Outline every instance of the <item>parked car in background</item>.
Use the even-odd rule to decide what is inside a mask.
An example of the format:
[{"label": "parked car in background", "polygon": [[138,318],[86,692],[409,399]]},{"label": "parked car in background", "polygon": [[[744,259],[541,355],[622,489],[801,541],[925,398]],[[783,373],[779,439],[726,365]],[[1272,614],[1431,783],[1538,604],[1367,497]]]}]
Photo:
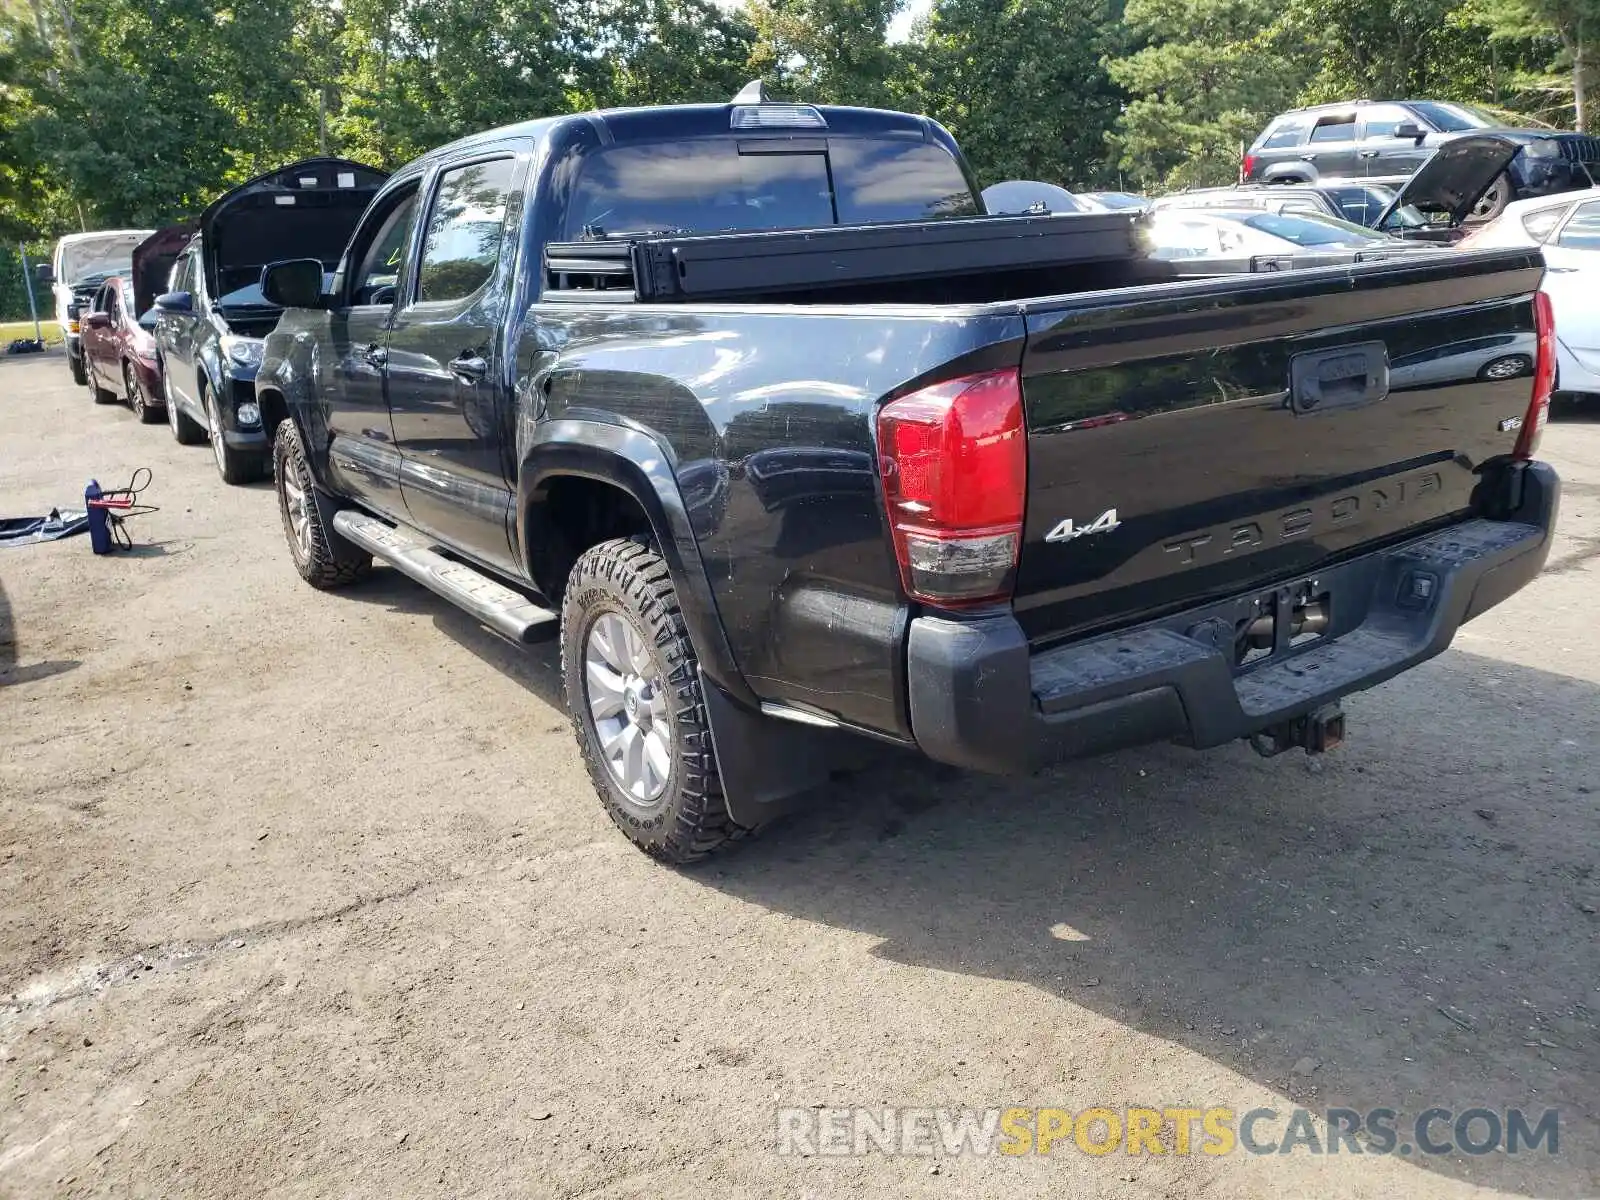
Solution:
[{"label": "parked car in background", "polygon": [[1138,211],[1150,207],[1150,199],[1141,195],[1119,191],[1087,191],[1074,194],[1080,203],[1089,211],[1101,212]]},{"label": "parked car in background", "polygon": [[1319,212],[1272,211],[1258,208],[1209,208],[1164,207],[1155,209],[1147,226],[1153,257],[1166,262],[1197,258],[1239,258],[1359,250],[1382,250],[1388,252],[1434,249],[1423,243],[1398,242],[1371,229]]},{"label": "parked car in background", "polygon": [[1494,221],[1473,232],[1460,244],[1472,248],[1526,246],[1539,248],[1547,265],[1542,289],[1550,296],[1554,311],[1557,346],[1557,387],[1562,393],[1600,397],[1600,187],[1583,191],[1513,203]]},{"label": "parked car in background", "polygon": [[331,273],[359,216],[387,174],[362,164],[333,157],[299,161],[241,184],[211,204],[198,220],[198,230],[175,258],[167,291],[155,298],[158,343],[163,362],[164,397],[170,427],[178,442],[190,445],[208,437],[222,478],[230,484],[244,483],[261,477],[268,465],[269,444],[255,396],[255,374],[261,360],[262,339],[276,324],[281,310],[263,298],[258,282],[265,263],[286,257],[316,259]]},{"label": "parked car in background", "polygon": [[124,398],[143,423],[155,423],[163,415],[161,366],[153,332],[156,322],[153,308],[139,314],[131,275],[111,277],[101,287],[87,310],[80,315],[83,358],[89,390],[97,403],[111,403]]},{"label": "parked car in background", "polygon": [[[1373,227],[1395,199],[1396,191],[1384,185],[1348,181],[1340,183],[1311,184],[1293,183],[1245,185],[1191,190],[1159,197],[1149,202],[1153,209],[1186,208],[1257,208],[1277,212],[1307,212],[1340,218],[1367,227]],[[1408,226],[1420,228],[1428,223],[1415,209],[1404,209],[1400,219]]]},{"label": "parked car in background", "polygon": [[48,264],[40,264],[36,270],[36,280],[51,287],[56,320],[61,330],[73,379],[80,384],[89,383],[82,356],[80,317],[107,278],[126,273],[130,268],[132,250],[152,231],[146,230],[117,230],[66,235],[58,241]]},{"label": "parked car in background", "polygon": [[1476,106],[1428,100],[1376,101],[1363,100],[1292,110],[1272,120],[1242,157],[1240,182],[1319,182],[1338,178],[1397,184],[1416,172],[1436,149],[1460,137],[1485,132],[1499,133],[1515,142],[1520,149],[1476,202],[1471,216],[1478,221],[1491,219],[1513,200],[1593,186],[1592,172],[1600,171],[1600,139],[1577,133],[1517,127]]},{"label": "parked car in background", "polygon": [[1032,180],[1012,180],[997,183],[983,190],[981,197],[985,212],[995,215],[1033,213],[1073,213],[1091,211],[1077,195],[1058,185]]}]

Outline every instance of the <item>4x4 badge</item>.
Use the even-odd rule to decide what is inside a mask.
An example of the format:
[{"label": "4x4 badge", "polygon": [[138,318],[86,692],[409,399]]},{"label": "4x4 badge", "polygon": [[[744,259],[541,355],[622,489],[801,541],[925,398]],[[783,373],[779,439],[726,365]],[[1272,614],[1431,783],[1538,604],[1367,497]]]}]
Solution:
[{"label": "4x4 badge", "polygon": [[1045,541],[1052,543],[1069,541],[1087,535],[1106,533],[1116,530],[1120,525],[1116,508],[1111,508],[1099,515],[1092,523],[1085,525],[1075,525],[1073,519],[1067,518],[1058,523],[1046,536]]}]

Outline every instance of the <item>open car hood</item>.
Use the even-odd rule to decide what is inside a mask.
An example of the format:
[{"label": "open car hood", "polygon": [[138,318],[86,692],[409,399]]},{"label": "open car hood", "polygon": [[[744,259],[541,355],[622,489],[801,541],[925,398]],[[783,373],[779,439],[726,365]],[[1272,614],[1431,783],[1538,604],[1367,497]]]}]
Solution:
[{"label": "open car hood", "polygon": [[199,218],[205,279],[212,295],[221,296],[258,281],[261,268],[268,263],[291,258],[317,258],[330,270],[337,263],[362,212],[385,180],[387,172],[339,157],[312,157],[273,170],[236,187],[212,203]]},{"label": "open car hood", "polygon": [[158,230],[134,248],[130,259],[135,301],[135,317],[148,311],[153,304],[155,296],[165,292],[171,269],[196,228],[194,220],[171,225]]},{"label": "open car hood", "polygon": [[1402,206],[1411,205],[1423,213],[1442,212],[1448,213],[1452,227],[1460,225],[1496,179],[1507,167],[1522,147],[1522,142],[1498,132],[1461,136],[1445,143],[1405,182],[1373,227],[1384,231],[1391,214]]}]

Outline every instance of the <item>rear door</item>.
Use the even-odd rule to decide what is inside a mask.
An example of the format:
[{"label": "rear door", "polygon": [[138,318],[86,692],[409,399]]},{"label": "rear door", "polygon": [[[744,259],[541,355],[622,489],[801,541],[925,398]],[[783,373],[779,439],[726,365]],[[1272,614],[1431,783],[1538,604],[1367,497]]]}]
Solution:
[{"label": "rear door", "polygon": [[1593,370],[1600,366],[1600,305],[1595,302],[1596,286],[1600,281],[1600,200],[1590,200],[1577,205],[1545,245],[1543,251],[1547,269],[1542,289],[1550,294],[1555,313],[1558,338]]},{"label": "rear door", "polygon": [[515,264],[520,191],[527,168],[526,156],[503,152],[441,164],[424,201],[418,268],[394,315],[387,341],[387,395],[400,461],[401,491],[413,522],[452,546],[490,565],[516,571],[508,530],[512,494],[509,482],[511,368],[502,339]]},{"label": "rear door", "polygon": [[[1022,383],[1029,441],[1027,517],[1015,599],[1017,615],[1035,642],[1107,626],[1308,575],[1338,557],[1407,536],[1465,513],[1483,460],[1511,451],[1517,435],[1500,427],[1528,409],[1535,342],[1531,296],[1541,277],[1536,252],[1529,250],[1422,254],[1391,263],[1206,280],[1122,293],[1030,303]],[[1523,355],[1522,371],[1480,378],[1491,340],[1496,358]],[[1422,358],[1430,368],[1409,374],[1388,365]]]},{"label": "rear door", "polygon": [[1314,167],[1317,178],[1351,178],[1362,174],[1356,138],[1357,117],[1355,111],[1326,112],[1317,115],[1300,156]]}]

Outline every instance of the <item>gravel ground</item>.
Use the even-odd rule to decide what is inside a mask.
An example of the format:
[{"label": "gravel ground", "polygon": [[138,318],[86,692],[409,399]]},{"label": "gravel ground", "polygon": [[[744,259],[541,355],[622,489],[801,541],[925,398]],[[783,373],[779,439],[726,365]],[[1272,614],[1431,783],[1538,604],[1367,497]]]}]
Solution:
[{"label": "gravel ground", "polygon": [[[0,1193],[5,1195],[1234,1197],[1600,1195],[1600,839],[1594,745],[1600,732],[1600,644],[1593,615],[1600,556],[1600,421],[1576,412],[1550,428],[1544,450],[1567,480],[1560,542],[1539,582],[1466,630],[1442,658],[1349,703],[1350,740],[1322,762],[1153,746],[1010,782],[888,761],[729,855],[681,872],[647,861],[610,826],[590,791],[561,705],[553,646],[520,653],[393,571],[345,594],[316,594],[293,574],[269,487],[224,488],[207,453],[89,400],[57,355],[0,362],[0,513],[22,515],[74,504],[90,474],[111,485],[148,464],[159,512],[134,523],[138,551],[96,559],[84,539],[0,551]],[[1086,1156],[1066,1142],[1048,1156],[792,1156],[775,1153],[778,1106],[1217,1106],[1278,1109],[1261,1140],[1277,1140],[1293,1107],[1560,1109],[1559,1154]]]}]

